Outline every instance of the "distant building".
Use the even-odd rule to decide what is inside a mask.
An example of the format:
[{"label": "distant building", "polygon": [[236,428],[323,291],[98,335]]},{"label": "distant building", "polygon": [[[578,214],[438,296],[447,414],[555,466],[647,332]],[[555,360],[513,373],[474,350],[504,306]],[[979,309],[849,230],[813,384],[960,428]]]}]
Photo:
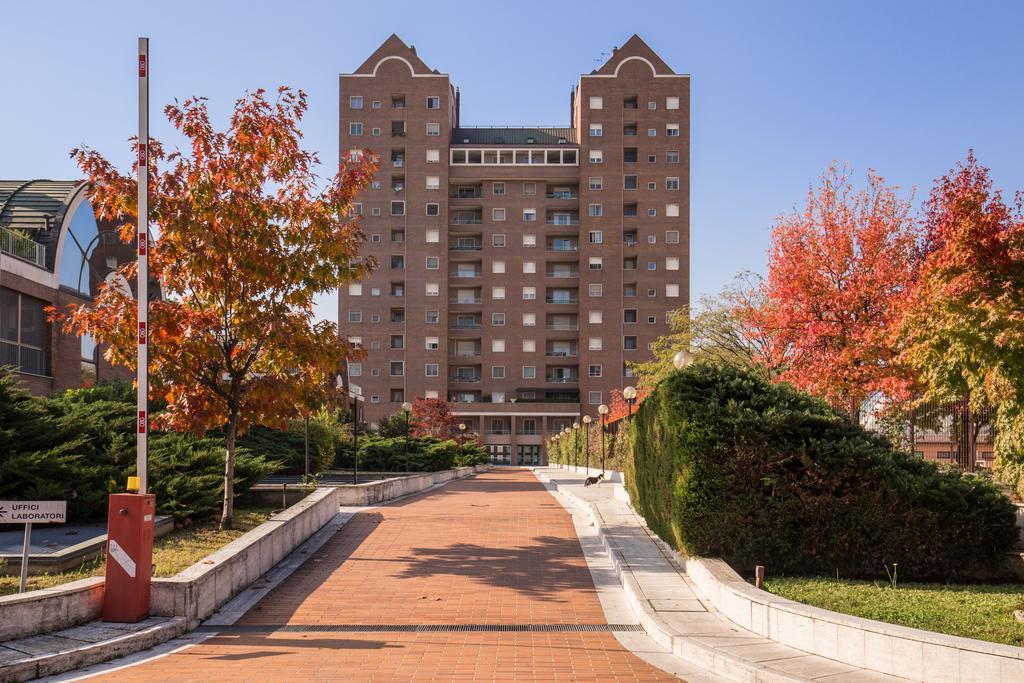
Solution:
[{"label": "distant building", "polygon": [[113,368],[103,360],[92,338],[65,334],[57,325],[47,322],[44,309],[49,306],[60,308],[90,301],[98,292],[99,285],[120,265],[134,258],[132,246],[121,243],[112,226],[99,223],[87,195],[87,186],[83,181],[19,180],[0,180],[0,364],[16,367],[24,386],[37,395],[89,385],[100,379],[127,376],[124,368]]},{"label": "distant building", "polygon": [[471,127],[460,124],[461,95],[446,75],[427,65],[413,48],[392,34],[356,71],[340,75],[340,156],[371,150],[381,161],[374,183],[356,199],[367,241],[364,252],[378,261],[378,270],[340,293],[339,324],[345,335],[368,352],[364,361],[350,365],[351,381],[362,388],[368,421],[375,422],[418,397],[448,399],[470,431],[478,432],[495,462],[530,465],[545,463],[544,439],[609,401],[611,391],[633,383],[627,362],[649,360],[648,344],[669,331],[667,313],[689,303],[690,77],[673,71],[643,40],[634,35],[593,72],[582,75],[567,100],[569,125],[558,127]]}]

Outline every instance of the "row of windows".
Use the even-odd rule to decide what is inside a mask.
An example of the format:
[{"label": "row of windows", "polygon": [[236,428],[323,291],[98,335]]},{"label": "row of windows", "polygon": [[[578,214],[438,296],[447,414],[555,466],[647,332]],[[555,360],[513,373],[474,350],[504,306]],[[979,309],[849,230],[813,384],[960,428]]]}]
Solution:
[{"label": "row of windows", "polygon": [[[453,328],[476,329],[480,328],[480,322],[476,317],[470,314],[457,316]],[[639,317],[638,309],[623,309],[623,323],[628,324],[637,324]],[[349,323],[355,324],[362,323],[364,317],[361,309],[349,309],[347,317]],[[491,326],[506,326],[506,314],[502,312],[491,312]],[[537,325],[535,313],[522,313],[522,326],[527,327],[533,327]],[[603,311],[589,311],[589,324],[603,324]],[[404,335],[391,335],[391,349],[399,349],[404,348]],[[430,350],[437,350],[439,346],[439,337],[425,337],[425,349]],[[399,314],[395,315],[396,311],[392,311],[390,321],[397,324],[405,322],[404,309],[399,309]],[[370,321],[378,325],[381,321],[381,314],[373,314]],[[649,315],[646,319],[648,324],[657,324],[657,316]],[[427,322],[437,323],[437,315],[429,316]]]},{"label": "row of windows", "polygon": [[[546,299],[546,303],[577,303],[574,290],[554,289]],[[479,296],[474,290],[457,290],[453,303],[481,303]],[[440,284],[427,282],[425,286],[425,297],[440,297]],[[665,297],[677,299],[680,295],[680,286],[676,284],[665,284]],[[589,297],[603,297],[603,285],[599,283],[591,283],[588,287]],[[494,286],[491,293],[492,299],[496,301],[506,299],[506,288],[502,286]],[[390,296],[405,296],[404,282],[391,283]],[[523,300],[537,300],[537,287],[522,287]],[[361,296],[363,291],[362,283],[350,283],[348,289],[349,296]],[[636,296],[636,284],[624,286],[623,296]],[[378,288],[372,288],[371,296],[380,296],[382,291]],[[652,288],[647,291],[650,297],[657,296],[657,290]],[[655,270],[656,262],[651,262],[648,269]],[[470,293],[463,296],[464,291]]]},{"label": "row of windows", "polygon": [[[456,211],[451,220],[455,224],[482,224],[482,216],[478,211]],[[578,223],[578,219],[570,212],[554,212],[548,223],[556,225],[572,225]],[[393,199],[390,203],[390,217],[406,217],[406,201]],[[520,219],[524,222],[536,222],[538,215],[537,208],[523,208]],[[588,207],[588,217],[604,217],[603,203],[590,203]],[[440,217],[440,203],[426,203],[425,208],[425,215],[431,217]],[[665,217],[680,217],[680,205],[675,203],[667,203],[665,207]],[[623,217],[635,217],[639,215],[636,203],[623,204]],[[492,221],[505,221],[507,215],[506,208],[494,207],[492,211]],[[354,215],[362,215],[363,203],[353,203],[353,211]],[[650,207],[646,209],[646,217],[658,217],[658,209]],[[371,207],[371,216],[377,217],[383,215],[380,207]],[[439,189],[439,187],[429,187],[426,189]],[[675,185],[678,190],[678,178]]]},{"label": "row of windows", "polygon": [[[634,110],[639,108],[638,96],[633,95],[623,97],[623,108],[627,110]],[[592,110],[604,110],[604,98],[601,96],[591,96],[589,99],[589,108]],[[665,108],[669,110],[678,110],[680,107],[680,97],[670,96],[665,98]],[[657,110],[657,101],[651,100],[646,103],[647,110]]]},{"label": "row of windows", "polygon": [[[439,137],[441,134],[441,124],[438,122],[427,122],[425,125],[425,134],[429,137]],[[404,137],[406,134],[405,121],[399,121],[397,122],[392,122],[391,133],[392,137]],[[362,136],[364,133],[364,124],[361,122],[349,122],[349,136]],[[371,127],[371,136],[380,136],[383,130],[379,127]],[[433,160],[436,162],[440,158]],[[353,151],[354,150],[350,150],[350,155]]]},{"label": "row of windows", "polygon": [[[637,163],[639,156],[637,148],[624,148],[623,153],[623,163]],[[603,164],[603,150],[597,149],[593,149],[588,152],[588,161],[592,164]],[[680,163],[680,152],[676,150],[671,150],[666,152],[666,163],[671,164],[676,164]],[[657,154],[651,154],[647,156],[647,163],[657,163]]]},{"label": "row of windows", "polygon": [[[458,339],[451,342],[452,351],[451,355],[458,356],[472,357],[479,356],[481,352],[479,340]],[[637,350],[638,339],[637,335],[624,335],[622,350]],[[589,337],[587,347],[588,351],[603,351],[603,337]],[[390,350],[404,350],[404,335],[390,335]],[[521,340],[522,353],[537,353],[536,340],[531,338]],[[506,349],[506,339],[491,339],[491,353],[504,353]],[[427,350],[439,350],[439,337],[426,337]],[[351,344],[358,347],[362,345],[362,337],[353,336],[348,338]],[[380,342],[375,340],[371,342],[371,350],[380,350]],[[392,366],[398,367],[394,364],[403,364],[403,361],[392,361]],[[390,374],[402,374],[404,369]],[[351,366],[359,364],[350,364],[350,374],[352,374]]]},{"label": "row of windows", "polygon": [[[578,251],[578,247],[573,238],[552,238],[544,245],[548,251],[572,252]],[[481,250],[483,245],[476,237],[456,237],[450,246],[451,250],[474,251]],[[439,229],[427,228],[425,232],[425,243],[440,243],[440,233]],[[390,242],[395,243],[405,243],[406,233],[405,229],[395,229],[390,232]],[[676,230],[667,230],[665,234],[665,244],[680,244],[680,232]],[[588,241],[593,244],[603,244],[603,230],[588,231]],[[522,246],[529,248],[537,247],[537,236],[533,234],[522,234]],[[624,243],[628,246],[637,246],[637,234],[634,229],[623,233]],[[506,247],[506,235],[502,233],[492,234],[492,247],[501,248]],[[379,233],[373,233],[370,237],[371,243],[379,244],[383,242],[383,236]],[[652,234],[647,236],[647,244],[657,244],[657,236]]]},{"label": "row of windows", "polygon": [[[483,274],[475,263],[457,263],[452,271],[455,277],[477,277]],[[565,268],[557,269],[545,273],[550,277],[570,277],[579,276],[566,264]],[[405,256],[400,254],[390,256],[390,270],[405,270]],[[440,256],[425,256],[425,269],[430,270],[440,270]],[[589,257],[588,270],[595,271],[603,270],[603,257],[597,256]],[[680,257],[665,257],[665,270],[676,271],[680,269]],[[502,274],[506,273],[506,262],[502,260],[492,260],[491,265],[491,273]],[[537,274],[537,261],[523,261],[522,266],[522,274]],[[637,270],[638,257],[625,257],[623,261],[623,268],[627,270]],[[647,271],[657,271],[657,261],[647,261]]]},{"label": "row of windows", "polygon": [[[522,459],[520,464],[539,464],[540,445],[519,445],[518,448]],[[449,402],[464,403],[472,403],[479,402],[478,398],[470,392],[463,393],[455,392],[448,397]],[[405,401],[405,391],[401,388],[392,388],[389,394],[389,402],[394,403],[401,403]],[[588,396],[588,405],[598,405],[604,403],[602,391],[589,391]],[[505,392],[490,392],[490,403],[505,403]],[[440,396],[438,390],[425,390],[423,395],[424,399],[436,399]],[[564,425],[555,419],[552,428],[552,433],[559,432]],[[381,396],[375,394],[370,396],[370,403],[375,404],[381,404]],[[521,398],[536,399],[534,392],[521,392]],[[535,428],[529,431],[523,429],[517,433],[524,434],[535,434],[539,433]],[[624,374],[624,377],[631,377],[633,374]],[[493,431],[494,434],[500,434],[500,431]]]},{"label": "row of windows", "polygon": [[[425,108],[429,110],[439,110],[441,107],[441,100],[439,96],[425,96]],[[393,95],[391,99],[391,108],[396,109],[406,109],[406,99],[404,95]],[[364,100],[363,96],[349,96],[349,109],[364,109]],[[371,109],[379,110],[383,108],[383,103],[379,100],[371,100]]]},{"label": "row of windows", "polygon": [[[665,135],[668,137],[680,137],[680,125],[675,123],[667,123],[665,129]],[[588,132],[590,137],[603,137],[603,124],[599,123],[590,123]],[[623,135],[627,137],[637,136],[637,124],[624,124]],[[658,128],[647,128],[647,137],[656,137],[658,133]]]}]

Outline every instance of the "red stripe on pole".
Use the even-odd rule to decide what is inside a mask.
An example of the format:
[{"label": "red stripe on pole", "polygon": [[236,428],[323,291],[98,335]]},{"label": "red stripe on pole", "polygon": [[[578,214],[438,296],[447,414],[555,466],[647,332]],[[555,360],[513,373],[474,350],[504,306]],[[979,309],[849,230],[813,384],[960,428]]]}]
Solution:
[{"label": "red stripe on pole", "polygon": [[139,336],[138,341],[139,345],[145,345],[147,341],[146,326],[146,322],[139,322]]},{"label": "red stripe on pole", "polygon": [[147,76],[147,56],[144,54],[140,54],[138,64],[139,72],[138,74],[141,79]]},{"label": "red stripe on pole", "polygon": [[147,255],[147,233],[138,233],[138,253],[141,257]]},{"label": "red stripe on pole", "polygon": [[147,431],[147,424],[146,411],[138,411],[138,434],[145,434]]}]

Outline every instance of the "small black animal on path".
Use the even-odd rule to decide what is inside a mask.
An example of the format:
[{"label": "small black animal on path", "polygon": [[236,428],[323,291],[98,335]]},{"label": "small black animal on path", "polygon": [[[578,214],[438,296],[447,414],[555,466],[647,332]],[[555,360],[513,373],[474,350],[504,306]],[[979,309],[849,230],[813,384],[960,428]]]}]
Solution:
[{"label": "small black animal on path", "polygon": [[603,473],[596,476],[586,478],[584,485],[586,487],[593,485],[597,485],[605,478]]}]

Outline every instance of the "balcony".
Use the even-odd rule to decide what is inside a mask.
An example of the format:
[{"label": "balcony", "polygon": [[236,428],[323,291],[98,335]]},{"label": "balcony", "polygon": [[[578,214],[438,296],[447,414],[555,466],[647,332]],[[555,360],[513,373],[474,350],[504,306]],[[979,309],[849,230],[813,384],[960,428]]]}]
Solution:
[{"label": "balcony", "polygon": [[450,277],[453,279],[473,279],[482,277],[483,270],[455,270],[450,273]]},{"label": "balcony", "polygon": [[559,279],[574,279],[579,278],[579,272],[575,270],[549,270],[545,272],[545,277]]},{"label": "balcony", "polygon": [[579,197],[578,193],[574,191],[556,191],[545,194],[545,198],[551,200],[577,200]]},{"label": "balcony", "polygon": [[574,305],[579,303],[579,299],[576,297],[545,297],[545,303],[549,304],[564,305]]},{"label": "balcony", "polygon": [[448,196],[453,199],[474,199],[481,198],[483,194],[481,187],[459,187],[454,191],[450,192]]},{"label": "balcony", "polygon": [[580,381],[578,376],[546,376],[544,380],[548,383],[561,384],[576,384]]},{"label": "balcony", "polygon": [[578,323],[554,323],[552,324],[546,324],[544,329],[551,331],[559,331],[574,332],[579,330],[579,326]]},{"label": "balcony", "polygon": [[545,352],[545,357],[554,358],[562,358],[577,357],[577,350],[563,351],[550,350]]},{"label": "balcony", "polygon": [[478,305],[482,304],[482,297],[476,297],[471,299],[467,298],[453,298],[449,299],[449,303],[453,305]]},{"label": "balcony", "polygon": [[478,215],[473,217],[455,217],[450,220],[450,225],[460,226],[461,225],[482,225],[482,217]]},{"label": "balcony", "polygon": [[480,383],[482,380],[481,376],[463,375],[455,375],[448,378],[449,383],[462,384]]},{"label": "balcony", "polygon": [[463,358],[470,358],[481,357],[481,352],[480,348],[475,350],[462,350],[450,352],[449,355],[450,357]]},{"label": "balcony", "polygon": [[9,229],[0,227],[0,251],[29,262],[41,267],[45,267],[46,259],[45,247],[31,239]]},{"label": "balcony", "polygon": [[464,252],[474,252],[482,250],[482,243],[478,242],[473,243],[460,243],[449,247],[449,251]]},{"label": "balcony", "polygon": [[494,428],[492,429],[488,429],[486,432],[487,435],[511,435],[511,428]]},{"label": "balcony", "polygon": [[562,253],[571,252],[578,252],[578,245],[569,243],[570,244],[560,243],[550,243],[546,245],[545,250],[549,252],[558,252]]}]

